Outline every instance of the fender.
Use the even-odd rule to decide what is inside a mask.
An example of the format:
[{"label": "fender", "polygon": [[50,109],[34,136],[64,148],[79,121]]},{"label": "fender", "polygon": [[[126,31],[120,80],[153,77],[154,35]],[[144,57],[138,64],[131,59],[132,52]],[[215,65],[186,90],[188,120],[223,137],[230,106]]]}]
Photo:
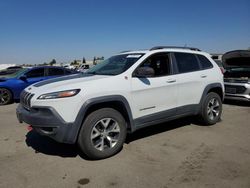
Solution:
[{"label": "fender", "polygon": [[221,83],[213,83],[208,85],[207,85],[204,90],[199,103],[199,112],[198,110],[197,114],[201,111],[202,105],[203,102],[209,90],[213,89],[214,88],[221,88],[222,92],[223,92],[222,101],[224,100],[224,92],[223,87]]},{"label": "fender", "polygon": [[83,104],[78,113],[73,127],[74,131],[71,131],[75,133],[75,142],[77,138],[81,127],[83,122],[86,117],[86,113],[90,107],[91,108],[94,105],[107,102],[121,102],[124,106],[127,112],[129,121],[128,123],[128,127],[132,133],[135,130],[132,113],[128,102],[124,96],[118,95],[108,95],[110,96],[106,96],[89,99]]}]

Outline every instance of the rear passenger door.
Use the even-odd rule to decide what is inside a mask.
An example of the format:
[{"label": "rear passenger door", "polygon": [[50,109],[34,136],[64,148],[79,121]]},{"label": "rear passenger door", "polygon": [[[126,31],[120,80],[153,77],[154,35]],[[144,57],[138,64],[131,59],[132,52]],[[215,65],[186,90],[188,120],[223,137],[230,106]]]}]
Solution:
[{"label": "rear passenger door", "polygon": [[205,85],[203,79],[205,79],[207,75],[203,74],[199,61],[195,54],[189,53],[175,52],[173,53],[176,65],[177,71],[177,83],[178,87],[177,98],[177,106],[180,107],[187,107],[185,108],[181,108],[183,114],[193,109],[192,108],[190,109],[188,105],[199,104]]}]

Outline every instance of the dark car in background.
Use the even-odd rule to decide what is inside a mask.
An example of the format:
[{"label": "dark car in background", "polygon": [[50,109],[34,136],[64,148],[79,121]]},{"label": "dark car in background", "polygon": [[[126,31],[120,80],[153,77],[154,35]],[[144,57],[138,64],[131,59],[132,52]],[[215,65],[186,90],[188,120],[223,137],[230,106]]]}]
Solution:
[{"label": "dark car in background", "polygon": [[10,75],[2,76],[0,78],[0,105],[4,105],[10,103],[15,100],[19,100],[21,91],[30,85],[35,83],[41,81],[57,77],[62,76],[73,74],[77,73],[76,72],[62,67],[48,66],[43,66],[41,67],[25,68],[21,69],[15,73]]},{"label": "dark car in background", "polygon": [[9,67],[5,69],[0,71],[0,75],[4,75],[13,74],[20,70],[21,68],[22,70],[22,66],[12,66],[10,67]]},{"label": "dark car in background", "polygon": [[225,93],[225,98],[228,99],[238,100],[245,101],[250,101],[250,50],[234,50],[236,51],[232,51],[225,53],[222,57],[222,62],[225,69],[224,75]]}]

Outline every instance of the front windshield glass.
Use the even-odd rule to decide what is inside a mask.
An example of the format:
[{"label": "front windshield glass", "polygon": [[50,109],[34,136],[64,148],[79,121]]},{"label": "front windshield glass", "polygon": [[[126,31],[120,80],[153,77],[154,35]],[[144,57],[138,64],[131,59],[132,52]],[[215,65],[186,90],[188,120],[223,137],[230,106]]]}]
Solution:
[{"label": "front windshield glass", "polygon": [[137,60],[141,58],[144,54],[140,53],[132,54],[124,54],[113,56],[105,60],[99,64],[88,70],[86,73],[90,74],[103,75],[116,75],[120,74],[124,72],[132,66]]},{"label": "front windshield glass", "polygon": [[9,75],[6,75],[3,77],[8,78],[16,78],[22,75],[27,69],[28,68],[25,68],[21,69],[18,71],[14,73]]}]

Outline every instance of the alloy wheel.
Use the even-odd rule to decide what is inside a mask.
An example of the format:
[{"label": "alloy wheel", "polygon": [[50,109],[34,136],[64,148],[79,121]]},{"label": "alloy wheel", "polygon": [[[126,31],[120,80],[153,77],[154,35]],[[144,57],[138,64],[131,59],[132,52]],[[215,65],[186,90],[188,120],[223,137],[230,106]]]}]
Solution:
[{"label": "alloy wheel", "polygon": [[0,105],[4,105],[8,103],[9,102],[11,98],[10,93],[7,89],[1,88],[0,89]]},{"label": "alloy wheel", "polygon": [[102,151],[112,148],[116,145],[119,140],[120,132],[120,128],[118,122],[112,118],[104,118],[100,120],[94,125],[94,126],[91,132],[91,139],[92,143],[97,150]]},{"label": "alloy wheel", "polygon": [[220,112],[220,104],[218,100],[219,99],[213,98],[208,102],[207,111],[207,113],[210,120],[214,120],[215,118],[219,116]]}]

